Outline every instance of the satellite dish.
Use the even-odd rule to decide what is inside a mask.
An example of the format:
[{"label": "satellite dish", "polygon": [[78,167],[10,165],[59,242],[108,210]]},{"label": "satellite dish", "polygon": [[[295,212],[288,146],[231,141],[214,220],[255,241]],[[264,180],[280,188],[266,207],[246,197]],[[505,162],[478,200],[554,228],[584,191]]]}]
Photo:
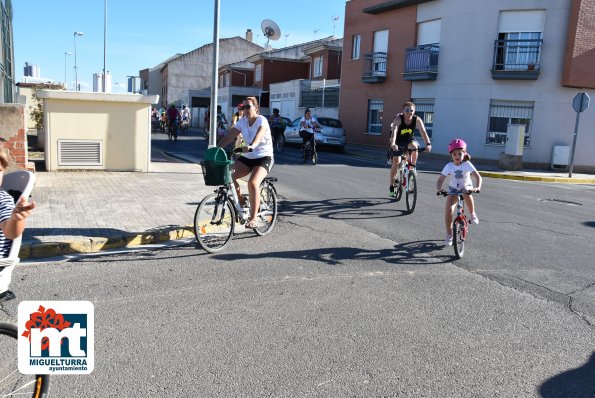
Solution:
[{"label": "satellite dish", "polygon": [[262,31],[265,37],[267,37],[267,45],[269,40],[277,40],[280,38],[281,34],[280,28],[278,26],[274,21],[267,19],[266,19],[262,21],[261,26]]}]

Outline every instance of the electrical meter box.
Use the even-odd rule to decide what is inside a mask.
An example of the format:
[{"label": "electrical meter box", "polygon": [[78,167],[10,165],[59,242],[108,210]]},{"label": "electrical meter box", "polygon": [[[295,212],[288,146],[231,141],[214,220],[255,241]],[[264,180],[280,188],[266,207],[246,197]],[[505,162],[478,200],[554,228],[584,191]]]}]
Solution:
[{"label": "electrical meter box", "polygon": [[505,154],[515,156],[522,156],[523,152],[526,125],[522,124],[509,124],[507,130],[507,134],[505,148]]},{"label": "electrical meter box", "polygon": [[560,146],[556,145],[553,146],[551,166],[552,169],[564,169],[568,168],[569,164],[570,154],[570,146]]}]

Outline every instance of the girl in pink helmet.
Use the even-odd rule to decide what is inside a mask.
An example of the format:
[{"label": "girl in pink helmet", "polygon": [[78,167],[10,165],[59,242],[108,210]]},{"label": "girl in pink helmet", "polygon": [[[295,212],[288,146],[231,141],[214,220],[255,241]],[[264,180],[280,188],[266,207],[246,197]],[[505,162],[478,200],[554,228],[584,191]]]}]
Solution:
[{"label": "girl in pink helmet", "polygon": [[[446,234],[445,245],[452,246],[452,218],[455,208],[457,200],[455,195],[459,193],[474,192],[479,192],[481,188],[482,179],[479,173],[470,161],[470,157],[467,151],[467,144],[461,139],[455,139],[450,142],[448,148],[452,161],[447,164],[443,169],[437,183],[437,191],[442,193],[442,186],[446,178],[450,176],[447,199],[445,209],[445,223],[447,235]],[[478,224],[479,220],[475,212],[474,201],[472,196],[464,193],[463,197],[467,208],[471,215],[469,220],[474,224]],[[472,177],[475,181],[475,188],[473,184]]]}]

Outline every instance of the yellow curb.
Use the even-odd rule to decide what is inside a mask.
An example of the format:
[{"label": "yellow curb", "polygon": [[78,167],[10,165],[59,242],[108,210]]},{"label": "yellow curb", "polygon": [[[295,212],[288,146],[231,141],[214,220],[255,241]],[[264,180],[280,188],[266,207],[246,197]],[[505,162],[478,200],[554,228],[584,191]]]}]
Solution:
[{"label": "yellow curb", "polygon": [[55,257],[60,255],[60,245],[57,243],[39,243],[41,244],[32,245],[31,248],[30,258],[38,258]]},{"label": "yellow curb", "polygon": [[595,184],[595,178],[586,179],[584,178],[553,177],[526,176],[522,175],[517,175],[502,173],[493,172],[479,171],[480,175],[484,177],[489,177],[494,178],[515,180],[528,181],[551,182],[558,183],[581,184]]},{"label": "yellow curb", "polygon": [[19,259],[37,259],[54,257],[71,254],[94,253],[127,247],[133,247],[194,237],[193,228],[192,224],[186,226],[133,235],[127,235],[120,237],[107,238],[99,237],[88,238],[75,241],[66,242],[27,243],[22,245],[19,254]]},{"label": "yellow curb", "polygon": [[30,258],[32,245],[31,243],[24,243],[26,244],[22,244],[19,251],[19,258],[21,259],[25,259]]},{"label": "yellow curb", "polygon": [[126,247],[130,247],[155,243],[155,236],[152,234],[136,234],[138,235],[134,235],[126,236],[124,238],[126,243],[125,244]]},{"label": "yellow curb", "polygon": [[91,239],[83,239],[77,241],[65,242],[59,243],[60,250],[59,254],[63,255],[67,254],[88,253],[93,252],[93,248]]},{"label": "yellow curb", "polygon": [[91,243],[93,252],[103,251],[104,250],[108,250],[125,247],[127,241],[122,237],[115,238],[92,238]]}]

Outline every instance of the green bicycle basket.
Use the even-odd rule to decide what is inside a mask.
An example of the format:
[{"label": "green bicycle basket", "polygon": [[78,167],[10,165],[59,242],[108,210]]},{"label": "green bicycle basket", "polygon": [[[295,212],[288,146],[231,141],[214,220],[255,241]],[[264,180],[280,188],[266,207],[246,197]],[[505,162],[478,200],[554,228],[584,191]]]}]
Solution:
[{"label": "green bicycle basket", "polygon": [[227,155],[223,149],[218,147],[213,147],[206,150],[205,160],[200,163],[204,177],[205,185],[210,186],[215,186],[226,185],[230,183],[230,167],[233,162],[227,158]]}]

